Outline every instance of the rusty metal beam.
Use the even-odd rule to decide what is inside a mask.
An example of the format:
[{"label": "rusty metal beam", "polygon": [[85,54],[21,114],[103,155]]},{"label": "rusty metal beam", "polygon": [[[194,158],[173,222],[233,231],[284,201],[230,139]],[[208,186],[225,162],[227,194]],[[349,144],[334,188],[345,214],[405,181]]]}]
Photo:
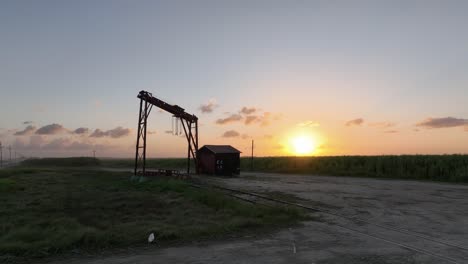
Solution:
[{"label": "rusty metal beam", "polygon": [[137,97],[140,101],[139,117],[138,122],[135,162],[134,175],[145,175],[146,171],[146,150],[147,120],[153,106],[158,107],[174,115],[175,117],[180,119],[187,140],[188,146],[187,174],[190,174],[190,167],[191,157],[195,161],[197,174],[199,173],[198,156],[198,118],[194,115],[188,113],[182,108],[176,105],[172,105],[152,96],[152,94],[146,91],[140,91]]}]

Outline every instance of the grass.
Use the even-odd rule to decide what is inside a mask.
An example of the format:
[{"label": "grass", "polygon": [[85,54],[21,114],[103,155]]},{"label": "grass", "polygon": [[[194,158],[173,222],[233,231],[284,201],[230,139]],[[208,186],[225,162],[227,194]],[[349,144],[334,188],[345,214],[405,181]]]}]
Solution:
[{"label": "grass", "polygon": [[[191,188],[186,182],[166,179],[150,180],[144,182],[132,181],[127,173],[99,171],[84,167],[80,169],[75,168],[38,166],[0,170],[0,255],[0,262],[15,262],[50,256],[77,250],[91,252],[109,248],[145,245],[149,233],[154,232],[160,244],[189,241],[211,238],[221,238],[226,235],[274,228],[293,224],[306,217],[304,213],[294,208],[278,207],[269,207],[245,203],[212,190]],[[75,164],[74,162],[64,161],[64,164]]]},{"label": "grass", "polygon": [[101,162],[99,159],[87,157],[73,157],[69,158],[49,158],[33,159],[29,159],[22,162],[21,165],[27,167],[81,167],[100,166]]},{"label": "grass", "polygon": [[[146,164],[147,168],[168,169],[173,169],[186,170],[187,166],[187,158],[152,158],[146,160]],[[113,159],[107,158],[109,159],[101,159],[100,162],[103,167],[122,168],[134,168],[134,159]],[[194,163],[191,163],[191,169],[193,170],[195,167]]]}]

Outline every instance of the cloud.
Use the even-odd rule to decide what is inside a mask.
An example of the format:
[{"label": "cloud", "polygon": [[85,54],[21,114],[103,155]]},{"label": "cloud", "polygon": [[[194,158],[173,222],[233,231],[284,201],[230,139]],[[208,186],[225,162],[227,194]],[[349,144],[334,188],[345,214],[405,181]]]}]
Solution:
[{"label": "cloud", "polygon": [[84,127],[81,127],[76,129],[71,133],[75,134],[79,134],[81,135],[83,134],[87,134],[89,131],[89,129]]},{"label": "cloud", "polygon": [[272,118],[272,114],[269,112],[265,112],[261,115],[255,115],[247,116],[244,123],[247,125],[254,124],[259,124],[262,126],[268,126],[270,123]]},{"label": "cloud", "polygon": [[128,128],[124,128],[119,126],[113,129],[105,131],[99,130],[101,129],[97,129],[89,136],[91,137],[95,137],[97,138],[104,137],[119,138],[127,136],[131,133],[131,130]]},{"label": "cloud", "polygon": [[127,136],[131,133],[131,129],[127,128],[125,128],[118,126],[120,127],[118,127],[114,129],[110,130],[107,131],[108,135],[112,138],[120,138],[126,136]]},{"label": "cloud", "polygon": [[254,115],[249,115],[251,116],[247,116],[245,120],[245,124],[248,125],[255,122],[256,120],[257,122],[258,116]]},{"label": "cloud", "polygon": [[439,128],[462,127],[461,126],[465,127],[465,131],[466,130],[466,126],[468,126],[468,119],[463,119],[451,117],[446,117],[442,118],[428,118],[416,124],[416,126],[430,129]]},{"label": "cloud", "polygon": [[203,113],[209,113],[213,112],[213,111],[218,105],[216,99],[210,99],[206,104],[202,104],[199,108],[199,110]]},{"label": "cloud", "polygon": [[309,120],[298,124],[296,124],[300,127],[317,127],[321,125],[319,123],[314,121]]},{"label": "cloud", "polygon": [[223,113],[229,116],[225,118],[221,118],[216,120],[216,124],[222,125],[237,122],[244,120],[244,124],[247,125],[257,124],[261,126],[268,126],[272,120],[280,120],[283,116],[280,114],[273,114],[270,112],[265,112],[261,113],[259,108],[251,107],[247,107],[243,106],[238,112],[234,114],[227,112]]},{"label": "cloud", "polygon": [[34,122],[30,121],[24,121],[23,124],[28,125],[30,125]]},{"label": "cloud", "polygon": [[29,137],[29,143],[26,143],[26,141],[22,139],[17,138],[13,144],[12,147],[16,150],[22,151],[23,150],[35,150],[40,149],[41,145],[46,142],[45,141],[43,137],[38,135],[34,135]]},{"label": "cloud", "polygon": [[249,115],[257,111],[257,109],[253,107],[243,107],[239,112],[239,113],[247,115]]},{"label": "cloud", "polygon": [[384,133],[397,133],[400,131],[394,130],[388,130],[384,131]]},{"label": "cloud", "polygon": [[257,117],[257,122],[262,126],[268,126],[270,123],[272,115],[270,112],[264,112],[263,115],[258,118]]},{"label": "cloud", "polygon": [[216,124],[222,125],[235,122],[242,120],[242,116],[238,114],[231,114],[231,115],[225,118],[223,118],[216,120]]},{"label": "cloud", "polygon": [[241,137],[243,139],[248,139],[249,137],[249,135],[247,134],[242,134]]},{"label": "cloud", "polygon": [[37,128],[31,125],[30,125],[28,126],[23,130],[17,132],[13,134],[16,136],[20,136],[29,135],[33,134],[36,129]]},{"label": "cloud", "polygon": [[221,136],[227,138],[239,137],[240,135],[237,131],[233,130],[228,130],[230,131],[227,131]]},{"label": "cloud", "polygon": [[62,125],[53,123],[55,124],[53,124],[47,125],[40,128],[35,132],[35,134],[42,135],[52,135],[62,133],[67,131]]},{"label": "cloud", "polygon": [[391,122],[375,122],[373,123],[369,123],[369,126],[373,127],[382,128],[387,128],[396,126],[396,124]]},{"label": "cloud", "polygon": [[64,149],[71,144],[71,140],[67,138],[57,138],[46,144],[42,146],[42,149],[49,150],[59,150]]},{"label": "cloud", "polygon": [[345,125],[348,126],[359,126],[363,124],[364,123],[364,119],[360,118],[356,118],[358,119],[354,119],[346,122]]},{"label": "cloud", "polygon": [[90,136],[90,137],[94,137],[98,138],[107,136],[106,132],[103,131],[99,129],[95,129],[95,130]]}]

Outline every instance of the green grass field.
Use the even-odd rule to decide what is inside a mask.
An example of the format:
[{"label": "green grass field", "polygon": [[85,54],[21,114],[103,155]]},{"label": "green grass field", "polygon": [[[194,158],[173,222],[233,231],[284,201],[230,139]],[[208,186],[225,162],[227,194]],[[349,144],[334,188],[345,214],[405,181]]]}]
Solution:
[{"label": "green grass field", "polygon": [[[154,232],[160,244],[174,243],[212,238],[220,238],[228,234],[241,234],[245,232],[255,232],[297,223],[302,219],[308,218],[302,211],[292,208],[253,205],[224,195],[214,190],[198,189],[189,186],[186,182],[167,179],[149,180],[144,182],[132,181],[129,173],[103,171],[85,168],[86,164],[95,166],[96,161],[91,159],[79,160],[56,160],[56,167],[50,167],[48,159],[45,166],[36,161],[16,168],[0,170],[0,250],[0,263],[27,261],[35,258],[51,256],[72,251],[91,252],[107,249],[146,245],[149,233]],[[77,162],[81,164],[82,168],[74,168]]]},{"label": "green grass field", "polygon": [[[349,176],[379,178],[409,179],[454,182],[468,182],[468,155],[394,155],[392,156],[358,156],[302,157],[258,157],[254,158],[254,171],[263,172],[306,174],[338,176]],[[185,170],[186,166],[186,159],[148,159],[148,167],[175,169],[180,169]],[[124,167],[129,168],[133,167],[133,160],[129,159],[103,159],[101,162],[102,166],[115,167]],[[241,158],[241,171],[250,171],[250,158]]]}]

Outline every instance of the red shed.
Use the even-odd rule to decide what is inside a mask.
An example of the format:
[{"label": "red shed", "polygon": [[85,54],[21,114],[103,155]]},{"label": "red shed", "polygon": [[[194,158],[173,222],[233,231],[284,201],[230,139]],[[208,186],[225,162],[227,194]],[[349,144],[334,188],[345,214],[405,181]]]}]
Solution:
[{"label": "red shed", "polygon": [[240,171],[240,151],[229,145],[206,145],[198,150],[199,167],[201,173],[221,175],[239,175]]}]

